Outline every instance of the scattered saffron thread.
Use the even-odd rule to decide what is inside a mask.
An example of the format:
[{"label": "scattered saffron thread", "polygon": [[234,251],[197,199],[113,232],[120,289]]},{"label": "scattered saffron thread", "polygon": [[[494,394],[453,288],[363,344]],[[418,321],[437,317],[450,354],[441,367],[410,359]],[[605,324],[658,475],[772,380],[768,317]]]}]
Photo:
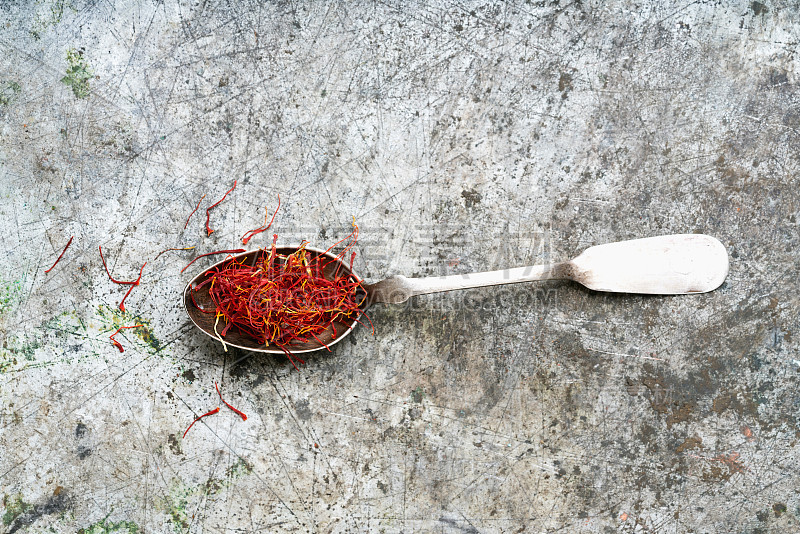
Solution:
[{"label": "scattered saffron thread", "polygon": [[190,246],[192,247],[178,248],[169,248],[159,252],[152,261],[154,261],[158,259],[158,257],[164,253],[170,251],[182,251],[191,250],[195,248],[195,246]]},{"label": "scattered saffron thread", "polygon": [[74,238],[74,236],[72,236],[54,263],[49,269],[45,270],[46,274],[50,272],[58,263],[60,261],[64,254],[71,244]]},{"label": "scattered saffron thread", "polygon": [[210,210],[217,206],[223,201],[224,201],[228,194],[234,190],[238,182],[235,180],[232,187],[225,194],[220,200],[206,209],[207,215],[206,227],[207,231],[207,236],[209,236],[215,231],[210,228],[209,224],[210,220]]},{"label": "scattered saffron thread", "polygon": [[124,314],[125,310],[124,302],[134,287],[139,285],[141,280],[143,270],[147,263],[146,261],[142,266],[140,270],[139,276],[135,282],[131,284],[130,288],[127,291],[119,305],[119,308]]},{"label": "scattered saffron thread", "polygon": [[183,438],[185,438],[185,437],[188,432],[196,422],[205,417],[211,415],[218,413],[221,409],[218,407],[204,414],[197,417],[189,426],[184,433]]},{"label": "scattered saffron thread", "polygon": [[182,273],[190,266],[196,261],[201,258],[207,256],[219,254],[235,254],[245,252],[247,251],[244,249],[235,249],[233,250],[224,250],[212,252],[200,255],[196,257],[185,266],[181,271]]},{"label": "scattered saffron thread", "polygon": [[242,242],[245,246],[250,239],[256,235],[265,231],[269,229],[274,221],[276,215],[280,207],[280,197],[278,194],[278,205],[268,225],[267,222],[268,212],[265,206],[265,222],[263,226],[245,233],[242,237]]},{"label": "scattered saffron thread", "polygon": [[191,218],[198,209],[202,201],[205,197],[205,193],[198,202],[195,208],[190,214],[187,218],[184,229],[186,229]]},{"label": "scattered saffron thread", "polygon": [[106,262],[102,253],[102,248],[103,247],[99,246],[100,256],[108,276],[111,281],[117,284],[130,286],[119,305],[119,309],[123,312],[125,312],[125,308],[124,303],[126,299],[131,292],[134,286],[140,285],[143,270],[147,263],[146,261],[140,269],[139,275],[137,279],[133,281],[122,281],[114,279],[111,274],[107,266]]},{"label": "scattered saffron thread", "polygon": [[247,415],[242,412],[227,402],[222,396],[218,385],[215,380],[215,387],[221,401],[229,408],[236,413],[241,417],[243,421],[247,421]]},{"label": "scattered saffron thread", "polygon": [[102,248],[103,247],[99,246],[100,256],[108,276],[111,281],[117,284],[126,285],[136,285],[138,281],[120,281],[113,278],[108,268],[102,252]]},{"label": "scattered saffron thread", "polygon": [[114,338],[121,330],[142,327],[146,326],[142,324],[138,324],[131,326],[124,326],[120,327],[109,337],[113,343],[118,349],[120,353],[124,352],[123,346]]}]

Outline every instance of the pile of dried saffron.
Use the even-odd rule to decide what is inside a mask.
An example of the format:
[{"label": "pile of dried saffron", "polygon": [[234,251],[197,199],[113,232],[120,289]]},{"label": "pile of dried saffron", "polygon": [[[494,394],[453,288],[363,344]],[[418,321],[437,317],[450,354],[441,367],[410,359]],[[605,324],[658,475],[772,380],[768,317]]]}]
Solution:
[{"label": "pile of dried saffron", "polygon": [[271,344],[281,348],[292,361],[291,347],[315,341],[327,348],[326,344],[319,336],[329,328],[333,329],[332,338],[337,338],[336,323],[352,324],[362,314],[366,296],[361,281],[351,274],[355,251],[351,254],[349,272],[341,262],[349,250],[355,243],[359,229],[354,225],[353,233],[340,242],[350,239],[350,243],[335,257],[307,250],[304,243],[290,255],[279,254],[276,249],[277,233],[269,251],[263,250],[254,261],[243,258],[235,258],[212,270],[204,281],[194,287],[194,292],[207,285],[208,291],[216,309],[207,313],[216,313],[215,331],[221,340],[232,327],[264,344]]}]

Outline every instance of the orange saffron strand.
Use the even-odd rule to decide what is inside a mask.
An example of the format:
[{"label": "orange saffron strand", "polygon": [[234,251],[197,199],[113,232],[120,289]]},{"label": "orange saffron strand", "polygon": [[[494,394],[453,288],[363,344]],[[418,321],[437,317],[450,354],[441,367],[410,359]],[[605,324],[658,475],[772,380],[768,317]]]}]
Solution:
[{"label": "orange saffron strand", "polygon": [[268,225],[266,219],[268,212],[265,216],[265,225],[254,230],[245,233],[242,237],[242,242],[245,246],[250,239],[256,235],[265,231],[269,229],[274,221],[276,215],[281,205],[280,197],[278,194],[278,205]]},{"label": "orange saffron strand", "polygon": [[187,218],[184,228],[185,230],[188,226],[188,224],[191,218],[198,209],[202,201],[205,197],[205,193],[198,202],[195,208],[190,214]]},{"label": "orange saffron strand", "polygon": [[206,209],[207,215],[206,227],[207,231],[207,236],[209,236],[215,231],[210,228],[209,224],[210,220],[210,210],[217,206],[223,201],[224,201],[228,194],[234,190],[237,184],[237,180],[235,180],[232,187],[230,188],[220,200]]},{"label": "orange saffron strand", "polygon": [[211,415],[218,413],[221,409],[218,407],[204,414],[197,417],[189,426],[184,433],[183,437],[184,439],[186,435],[191,428],[196,422],[205,417]]},{"label": "orange saffron strand", "polygon": [[143,270],[147,263],[146,261],[142,266],[140,270],[139,276],[136,281],[132,283],[119,305],[119,308],[124,314],[125,310],[124,301],[128,296],[131,292],[134,287],[139,285],[141,280]]},{"label": "orange saffron strand", "polygon": [[224,399],[221,394],[219,387],[215,380],[215,387],[221,401],[229,408],[236,413],[241,417],[243,421],[247,421],[247,415],[242,412],[230,404],[226,401]]},{"label": "orange saffron strand", "polygon": [[64,254],[71,244],[74,238],[74,236],[72,236],[54,263],[49,269],[45,270],[46,274],[50,272],[56,265],[60,261]]},{"label": "orange saffron strand", "polygon": [[118,349],[120,353],[124,352],[124,347],[113,337],[116,335],[123,329],[128,329],[142,327],[146,325],[140,324],[130,326],[124,326],[120,327],[109,337],[113,343]]},{"label": "orange saffron strand", "polygon": [[113,278],[108,268],[105,260],[102,253],[102,248],[103,247],[99,246],[100,256],[108,276],[111,281],[117,284],[124,285],[136,285],[139,283],[136,281],[120,281]]}]

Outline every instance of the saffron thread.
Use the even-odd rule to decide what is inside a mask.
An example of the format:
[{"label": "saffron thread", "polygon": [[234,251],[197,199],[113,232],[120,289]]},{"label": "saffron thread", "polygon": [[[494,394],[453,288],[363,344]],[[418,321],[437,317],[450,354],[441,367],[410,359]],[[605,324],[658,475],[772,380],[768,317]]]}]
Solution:
[{"label": "saffron thread", "polygon": [[45,271],[46,274],[50,272],[59,262],[63,256],[64,254],[71,244],[74,238],[74,236],[72,236],[69,240],[64,248],[61,253],[51,267]]},{"label": "saffron thread", "polygon": [[228,194],[234,190],[238,182],[235,180],[232,187],[230,188],[220,200],[206,209],[207,215],[206,227],[207,231],[207,236],[209,236],[215,231],[211,229],[209,224],[210,220],[210,210],[217,206],[223,201],[224,201]]},{"label": "saffron thread", "polygon": [[138,324],[131,326],[124,326],[120,327],[109,337],[120,353],[124,352],[123,346],[114,338],[121,330],[142,327],[146,326],[142,324]]},{"label": "saffron thread", "polygon": [[122,281],[114,279],[110,272],[108,268],[102,252],[102,248],[100,245],[99,248],[101,259],[108,276],[111,281],[117,284],[124,285],[134,285],[138,282],[134,281]]},{"label": "saffron thread", "polygon": [[229,408],[241,417],[243,421],[247,421],[247,415],[242,412],[233,406],[224,399],[221,395],[220,388],[215,380],[215,387],[221,401]]},{"label": "saffron thread", "polygon": [[198,209],[202,201],[205,197],[205,193],[198,202],[195,208],[190,214],[187,218],[184,228],[185,230],[188,226],[188,224],[191,218]]},{"label": "saffron thread", "polygon": [[146,261],[142,266],[140,270],[139,276],[136,281],[132,283],[119,305],[119,309],[124,313],[125,309],[124,303],[126,299],[131,292],[134,287],[139,285],[141,280],[143,270],[147,263]]},{"label": "saffron thread", "polygon": [[217,314],[215,318],[214,328],[214,332],[215,336],[220,342],[223,346],[224,352],[227,352],[227,346],[225,342],[222,338],[217,330],[218,323],[220,318],[220,314]]},{"label": "saffron thread", "polygon": [[183,439],[184,438],[188,432],[196,422],[205,417],[208,416],[218,413],[220,410],[219,406],[216,408],[204,414],[197,417],[189,426],[186,430],[183,435]]},{"label": "saffron thread", "polygon": [[276,215],[280,207],[281,202],[280,197],[278,194],[278,205],[268,225],[267,222],[268,213],[265,206],[265,221],[263,226],[245,233],[242,237],[242,242],[245,246],[250,239],[256,235],[265,231],[269,229],[274,221]]}]

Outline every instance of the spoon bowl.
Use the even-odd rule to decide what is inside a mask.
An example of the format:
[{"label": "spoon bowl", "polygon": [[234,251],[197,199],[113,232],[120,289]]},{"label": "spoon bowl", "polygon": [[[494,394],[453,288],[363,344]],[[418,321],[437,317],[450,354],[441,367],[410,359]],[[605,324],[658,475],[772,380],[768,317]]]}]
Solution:
[{"label": "spoon bowl", "polygon": [[[215,332],[215,305],[209,293],[209,284],[195,290],[194,288],[210,277],[218,268],[235,261],[253,265],[268,252],[261,249],[228,257],[211,266],[190,280],[183,292],[183,303],[186,311],[191,320],[202,332],[218,341],[222,338],[224,344],[244,350],[275,354],[285,354],[284,349],[274,344],[264,344],[247,334],[232,328],[222,337]],[[287,345],[286,347],[293,355],[315,351],[329,347],[339,342],[351,332],[360,316],[345,321],[336,321],[323,332],[317,335],[319,341],[312,339],[308,342]],[[329,252],[305,246],[305,251],[309,259],[322,256],[334,260],[326,264],[323,273],[328,280],[338,276],[349,276],[360,282],[364,281],[354,273],[339,259]],[[283,246],[276,248],[276,254],[287,256],[297,250],[300,246]],[[366,307],[366,298],[362,310]]]}]

